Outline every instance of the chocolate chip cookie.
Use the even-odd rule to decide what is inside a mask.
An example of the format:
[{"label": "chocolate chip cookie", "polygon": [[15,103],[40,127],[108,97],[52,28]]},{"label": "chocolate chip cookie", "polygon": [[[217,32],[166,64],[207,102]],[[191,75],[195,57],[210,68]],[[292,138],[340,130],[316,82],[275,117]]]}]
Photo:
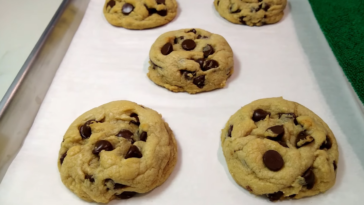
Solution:
[{"label": "chocolate chip cookie", "polygon": [[177,2],[174,0],[106,0],[103,10],[104,15],[109,23],[115,26],[122,27],[129,29],[145,29],[157,27],[168,23],[174,19],[177,13]]},{"label": "chocolate chip cookie", "polygon": [[230,173],[237,183],[255,195],[263,195],[267,197],[272,201],[281,200],[287,198],[293,198],[298,199],[304,197],[316,195],[326,191],[334,185],[336,177],[336,172],[339,154],[337,142],[333,133],[325,122],[314,113],[305,107],[295,102],[288,101],[281,98],[270,98],[255,101],[243,107],[233,115],[231,117],[222,131],[221,139],[223,151],[225,156]]},{"label": "chocolate chip cookie", "polygon": [[271,24],[276,23],[282,19],[287,2],[287,0],[215,0],[214,3],[216,9],[221,16],[229,21],[233,23],[246,25],[251,26],[261,26],[265,24]]},{"label": "chocolate chip cookie", "polygon": [[233,72],[233,53],[227,41],[220,35],[211,33],[201,29],[195,29],[184,29],[165,33],[158,38],[152,46],[150,53],[150,63],[148,76],[153,82],[174,92],[187,92],[191,94],[212,90],[224,87],[227,80]]},{"label": "chocolate chip cookie", "polygon": [[68,188],[81,198],[87,201],[94,201],[100,203],[107,203],[116,198],[125,199],[130,198],[139,193],[147,193],[167,180],[173,169],[176,163],[177,157],[177,148],[175,139],[173,134],[167,123],[164,122],[160,114],[150,109],[129,101],[114,101],[91,110],[78,117],[71,125],[65,135],[59,152],[58,165],[62,181]]}]

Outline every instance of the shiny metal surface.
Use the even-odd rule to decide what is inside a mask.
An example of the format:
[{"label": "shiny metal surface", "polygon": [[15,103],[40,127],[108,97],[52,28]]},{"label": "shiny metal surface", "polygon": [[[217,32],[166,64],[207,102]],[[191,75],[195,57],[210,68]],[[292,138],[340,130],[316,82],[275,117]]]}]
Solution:
[{"label": "shiny metal surface", "polygon": [[16,77],[9,89],[0,103],[0,183],[8,167],[16,155],[29,131],[32,125],[41,104],[44,98],[56,72],[65,55],[74,35],[78,29],[88,5],[89,0],[63,0],[63,1],[33,50]]}]

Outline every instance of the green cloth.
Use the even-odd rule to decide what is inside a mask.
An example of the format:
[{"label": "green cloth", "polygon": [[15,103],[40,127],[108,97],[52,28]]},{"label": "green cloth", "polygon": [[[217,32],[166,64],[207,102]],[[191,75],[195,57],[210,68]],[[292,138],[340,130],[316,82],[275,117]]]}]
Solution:
[{"label": "green cloth", "polygon": [[310,3],[317,20],[331,48],[344,72],[360,99],[364,103],[364,0],[309,0]]}]

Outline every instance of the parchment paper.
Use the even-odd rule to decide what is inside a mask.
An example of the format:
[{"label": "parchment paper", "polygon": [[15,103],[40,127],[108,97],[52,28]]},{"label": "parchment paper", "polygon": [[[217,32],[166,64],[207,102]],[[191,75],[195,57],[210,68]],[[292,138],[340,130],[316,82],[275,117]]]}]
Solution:
[{"label": "parchment paper", "polygon": [[[339,144],[340,157],[338,165],[337,180],[335,186],[324,194],[299,200],[287,200],[278,204],[307,204],[334,205],[361,204],[364,187],[364,171],[361,161],[349,142],[350,137],[364,137],[362,136],[346,136],[343,131],[347,129],[341,125],[335,111],[330,107],[307,54],[298,38],[296,26],[311,28],[310,24],[317,24],[307,3],[296,4],[299,0],[292,0],[288,6],[283,20],[278,24],[260,27],[251,27],[233,24],[220,17],[213,7],[213,0],[179,0],[179,11],[175,20],[165,26],[154,29],[135,31],[114,27],[107,23],[102,13],[103,0],[91,0],[87,12],[59,69],[22,148],[8,170],[0,186],[0,205],[22,204],[33,205],[90,204],[81,200],[62,184],[57,167],[58,153],[64,133],[74,119],[89,109],[111,101],[123,99],[133,101],[153,109],[161,113],[174,132],[178,143],[179,153],[179,161],[168,181],[150,193],[127,200],[115,200],[109,204],[139,205],[148,204],[184,204],[201,204],[216,205],[243,204],[256,205],[273,204],[265,198],[254,196],[237,185],[228,172],[220,145],[220,133],[229,117],[241,107],[257,99],[262,98],[282,96],[286,99],[296,101],[311,109],[325,120],[335,134]],[[224,36],[234,51],[235,72],[224,89],[195,95],[183,93],[173,93],[156,85],[146,77],[150,46],[161,33],[182,28],[201,28]],[[301,11],[306,9],[302,18],[308,18],[307,24],[298,25],[292,16],[292,11]],[[312,44],[318,53],[331,51],[318,45]]]}]

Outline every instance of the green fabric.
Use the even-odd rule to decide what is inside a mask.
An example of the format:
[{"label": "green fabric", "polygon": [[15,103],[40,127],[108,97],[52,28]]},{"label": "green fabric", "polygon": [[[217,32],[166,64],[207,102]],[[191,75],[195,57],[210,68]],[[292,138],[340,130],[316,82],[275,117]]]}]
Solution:
[{"label": "green fabric", "polygon": [[360,99],[364,103],[364,0],[309,0],[310,3],[317,20],[331,48],[344,72]]}]

